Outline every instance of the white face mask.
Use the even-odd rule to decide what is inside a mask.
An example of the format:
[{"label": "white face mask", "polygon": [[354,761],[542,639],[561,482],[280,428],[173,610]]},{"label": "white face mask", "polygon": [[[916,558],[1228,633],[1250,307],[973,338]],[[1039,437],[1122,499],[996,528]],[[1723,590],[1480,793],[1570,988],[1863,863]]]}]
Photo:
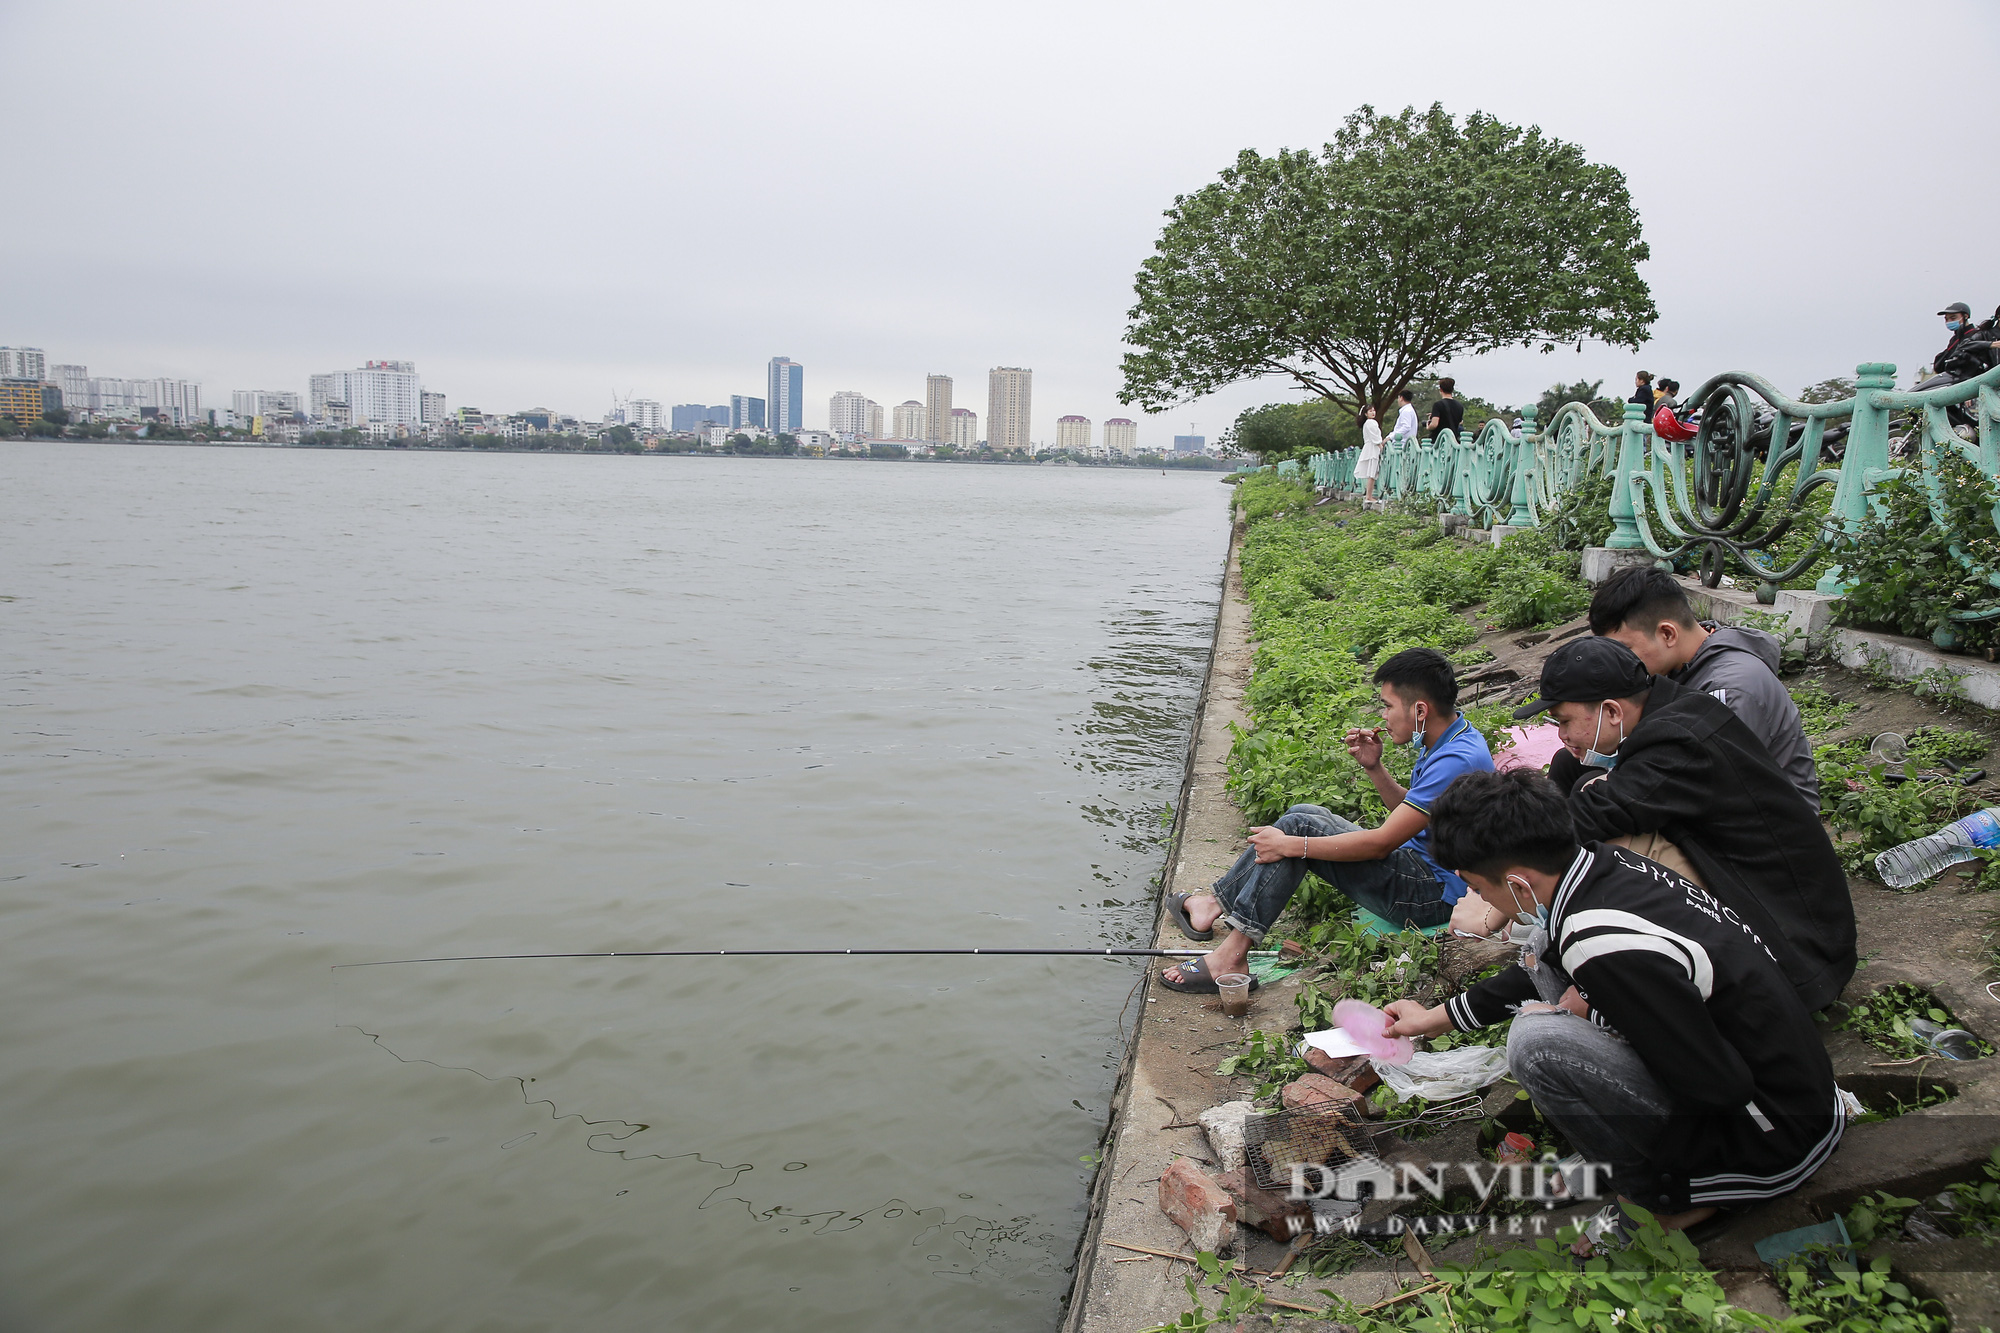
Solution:
[{"label": "white face mask", "polygon": [[[1532,886],[1519,876],[1509,875],[1504,881],[1517,908],[1516,919],[1527,925],[1546,927],[1548,922],[1548,909],[1546,905],[1533,901]],[[1533,906],[1532,912],[1522,905],[1521,895],[1526,894]]]},{"label": "white face mask", "polygon": [[1601,738],[1604,704],[1600,704],[1596,728],[1591,746],[1587,748],[1583,763],[1588,766],[1594,766],[1609,770],[1615,768],[1618,761],[1617,749],[1622,746],[1625,736],[1622,716],[1619,722],[1619,740],[1612,753],[1602,753],[1595,748]]}]

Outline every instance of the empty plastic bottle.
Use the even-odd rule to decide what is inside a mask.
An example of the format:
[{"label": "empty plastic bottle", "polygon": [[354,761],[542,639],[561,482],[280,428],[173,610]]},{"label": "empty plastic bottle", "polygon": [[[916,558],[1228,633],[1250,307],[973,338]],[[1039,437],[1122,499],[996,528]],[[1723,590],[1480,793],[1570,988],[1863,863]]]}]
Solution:
[{"label": "empty plastic bottle", "polygon": [[1983,810],[1956,821],[1937,832],[1880,853],[1875,860],[1877,873],[1886,885],[1899,889],[1911,887],[1932,877],[1951,866],[1977,859],[1976,850],[2000,847],[2000,806]]}]

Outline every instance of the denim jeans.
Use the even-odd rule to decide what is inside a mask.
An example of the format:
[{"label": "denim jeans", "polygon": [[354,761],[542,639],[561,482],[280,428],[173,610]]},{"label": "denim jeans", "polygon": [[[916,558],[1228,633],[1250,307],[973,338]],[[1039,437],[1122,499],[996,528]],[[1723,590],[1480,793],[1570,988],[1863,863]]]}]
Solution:
[{"label": "denim jeans", "polygon": [[[1442,900],[1443,887],[1423,857],[1405,845],[1381,860],[1352,862],[1291,858],[1259,865],[1253,848],[1246,849],[1211,889],[1223,908],[1223,919],[1255,944],[1261,943],[1309,871],[1329,883],[1359,905],[1398,925],[1432,926],[1449,920],[1452,905]],[[1277,819],[1273,826],[1288,834],[1315,838],[1358,831],[1362,827],[1317,805],[1295,805]]]},{"label": "denim jeans", "polygon": [[1664,1089],[1626,1040],[1586,1019],[1566,1013],[1530,1013],[1513,1018],[1506,1043],[1510,1075],[1529,1093],[1535,1106],[1588,1162],[1610,1164],[1613,1184],[1623,1193],[1651,1204],[1651,1192],[1643,1187],[1653,1173],[1646,1167],[1647,1147],[1658,1144],[1668,1125],[1672,1105]]}]

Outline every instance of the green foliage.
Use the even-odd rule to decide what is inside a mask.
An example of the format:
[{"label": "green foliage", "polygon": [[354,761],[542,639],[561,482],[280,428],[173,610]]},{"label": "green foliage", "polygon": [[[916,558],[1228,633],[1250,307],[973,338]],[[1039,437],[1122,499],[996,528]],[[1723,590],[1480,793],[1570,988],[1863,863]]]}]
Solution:
[{"label": "green foliage", "polygon": [[[1261,1310],[1265,1303],[1265,1296],[1261,1289],[1243,1282],[1235,1276],[1233,1266],[1225,1266],[1212,1252],[1202,1251],[1197,1254],[1195,1262],[1201,1273],[1200,1280],[1191,1274],[1182,1279],[1192,1308],[1179,1316],[1173,1323],[1153,1326],[1142,1333],[1195,1333],[1217,1327],[1232,1327],[1246,1315]],[[1215,1310],[1210,1311],[1203,1302],[1201,1288],[1204,1283],[1219,1284],[1225,1272],[1228,1272],[1227,1287]]]},{"label": "green foliage", "polygon": [[[1929,492],[1914,467],[1880,484],[1871,492],[1871,512],[1853,544],[1839,553],[1843,576],[1852,586],[1838,606],[1841,623],[1927,638],[1948,621],[1951,612],[2000,608],[2000,590],[1992,581],[2000,572],[2000,535],[1996,535],[1992,510],[2000,498],[1993,482],[1955,450],[1941,448],[1935,455],[1938,466],[1938,512],[1934,513]],[[2000,619],[1950,623],[1967,644],[1978,647],[2000,644]],[[1953,551],[1955,545],[1972,562],[1968,568]]]},{"label": "green foliage", "polygon": [[[1587,547],[1601,547],[1608,540],[1614,525],[1608,511],[1615,481],[1609,474],[1599,474],[1560,493],[1553,510],[1540,516],[1540,529],[1548,533],[1556,546],[1564,550],[1580,552]],[[1509,545],[1519,538],[1510,538]]]},{"label": "green foliage", "polygon": [[[1570,611],[1588,594],[1574,578],[1574,564],[1537,533],[1518,534],[1498,548],[1443,540],[1435,520],[1395,514],[1359,514],[1344,508],[1297,510],[1304,489],[1262,473],[1240,484],[1241,502],[1254,518],[1239,556],[1258,646],[1246,701],[1256,726],[1238,731],[1229,759],[1229,790],[1252,823],[1266,823],[1294,803],[1318,803],[1367,825],[1386,815],[1371,783],[1344,750],[1348,730],[1376,725],[1378,706],[1370,679],[1374,663],[1406,647],[1431,646],[1451,654],[1469,646],[1478,632],[1460,611],[1496,596],[1514,597],[1514,617]],[[1406,749],[1390,746],[1384,762],[1399,781],[1407,781],[1413,757]],[[1519,571],[1554,572],[1573,589],[1568,594],[1521,577]]]},{"label": "green foliage", "polygon": [[1789,1326],[1729,1305],[1713,1275],[1701,1265],[1694,1245],[1680,1232],[1667,1232],[1644,1210],[1628,1203],[1624,1209],[1638,1224],[1628,1245],[1606,1257],[1578,1258],[1566,1243],[1575,1233],[1566,1227],[1557,1239],[1540,1239],[1533,1247],[1508,1251],[1467,1266],[1439,1263],[1435,1269],[1447,1287],[1370,1315],[1345,1311],[1364,1330],[1410,1330],[1414,1333],[1579,1333],[1682,1333],[1726,1329],[1771,1329]]},{"label": "green foliage", "polygon": [[1476,112],[1460,122],[1437,105],[1388,117],[1361,107],[1321,151],[1283,151],[1269,158],[1246,148],[1216,182],[1175,200],[1160,238],[1136,277],[1120,400],[1155,412],[1243,379],[1277,374],[1325,397],[1388,408],[1397,389],[1431,366],[1504,346],[1553,346],[1591,338],[1636,347],[1657,315],[1636,264],[1648,255],[1622,172],[1587,162],[1579,148]]},{"label": "green foliage", "polygon": [[1941,726],[1926,726],[1915,729],[1907,738],[1909,748],[1908,765],[1914,768],[1943,768],[1948,761],[1961,764],[1984,757],[1992,745],[1984,735]]},{"label": "green foliage", "polygon": [[1858,1201],[1846,1214],[1844,1220],[1850,1239],[1858,1245],[1868,1245],[1879,1237],[1892,1237],[1899,1231],[1908,1212],[1917,1206],[1918,1200],[1891,1195],[1884,1190]]},{"label": "green foliage", "polygon": [[1500,577],[1498,586],[1486,605],[1488,613],[1501,628],[1519,629],[1565,621],[1583,614],[1589,607],[1592,591],[1574,577],[1546,567],[1523,565],[1508,570]]},{"label": "green foliage", "polygon": [[1982,1169],[1985,1180],[1953,1184],[1948,1191],[1952,1202],[1948,1221],[1954,1233],[1961,1236],[1978,1235],[1989,1245],[2000,1239],[2000,1147],[1995,1147]]},{"label": "green foliage", "polygon": [[1830,695],[1821,683],[1804,683],[1788,692],[1800,714],[1803,729],[1808,737],[1823,735],[1839,729],[1858,708],[1858,704],[1839,700]]},{"label": "green foliage", "polygon": [[1897,785],[1886,780],[1887,766],[1870,758],[1855,742],[1815,748],[1814,757],[1821,792],[1822,814],[1836,834],[1835,848],[1849,873],[1875,878],[1874,857],[1881,852],[1928,834],[1978,807],[1977,797],[1954,781],[1910,779]]},{"label": "green foliage", "polygon": [[1281,477],[1272,471],[1249,474],[1236,487],[1235,503],[1243,509],[1248,522],[1255,523],[1281,512],[1300,512],[1311,507],[1315,497],[1309,485],[1296,479]]},{"label": "green foliage", "polygon": [[1267,464],[1361,445],[1361,430],[1354,410],[1323,398],[1302,403],[1276,403],[1244,410],[1222,438],[1221,443],[1258,456]]},{"label": "green foliage", "polygon": [[1865,1270],[1832,1247],[1816,1246],[1780,1267],[1777,1273],[1782,1295],[1795,1314],[1788,1326],[1813,1329],[1817,1333],[1950,1333],[1951,1319],[1891,1278],[1888,1258],[1876,1258]]},{"label": "green foliage", "polygon": [[[1898,982],[1884,987],[1860,1002],[1848,1007],[1833,1023],[1834,1028],[1851,1031],[1894,1058],[1913,1058],[1933,1053],[1930,1045],[1912,1032],[1911,1022],[1922,1018],[1946,1028],[1959,1026],[1956,1018],[1928,992],[1912,983]],[[1975,1046],[1983,1056],[1993,1051],[1989,1044],[1974,1037]]]},{"label": "green foliage", "polygon": [[1552,421],[1556,412],[1570,402],[1583,402],[1601,422],[1615,424],[1623,420],[1624,403],[1618,398],[1601,396],[1602,379],[1593,382],[1580,380],[1568,385],[1558,383],[1543,391],[1537,403],[1537,421],[1543,423]]},{"label": "green foliage", "polygon": [[1242,1050],[1223,1059],[1215,1072],[1220,1077],[1251,1076],[1261,1080],[1255,1096],[1259,1098],[1269,1096],[1285,1084],[1308,1072],[1309,1066],[1294,1054],[1283,1036],[1254,1029]]}]

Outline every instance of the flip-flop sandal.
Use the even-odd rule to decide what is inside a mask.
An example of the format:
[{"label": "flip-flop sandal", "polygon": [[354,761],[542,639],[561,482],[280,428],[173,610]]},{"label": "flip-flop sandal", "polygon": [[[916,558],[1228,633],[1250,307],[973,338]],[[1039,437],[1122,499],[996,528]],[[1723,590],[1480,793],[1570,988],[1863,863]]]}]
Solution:
[{"label": "flip-flop sandal", "polygon": [[[1163,971],[1157,978],[1164,987],[1177,992],[1196,994],[1217,994],[1219,988],[1208,972],[1203,959],[1186,959],[1176,965],[1183,978],[1179,981],[1170,980]],[[1255,993],[1261,986],[1261,982],[1253,976],[1250,980],[1249,991]]]},{"label": "flip-flop sandal", "polygon": [[1214,927],[1203,933],[1194,929],[1186,907],[1189,895],[1180,893],[1175,893],[1168,896],[1166,904],[1181,933],[1190,940],[1201,942],[1209,942],[1215,938]]}]

